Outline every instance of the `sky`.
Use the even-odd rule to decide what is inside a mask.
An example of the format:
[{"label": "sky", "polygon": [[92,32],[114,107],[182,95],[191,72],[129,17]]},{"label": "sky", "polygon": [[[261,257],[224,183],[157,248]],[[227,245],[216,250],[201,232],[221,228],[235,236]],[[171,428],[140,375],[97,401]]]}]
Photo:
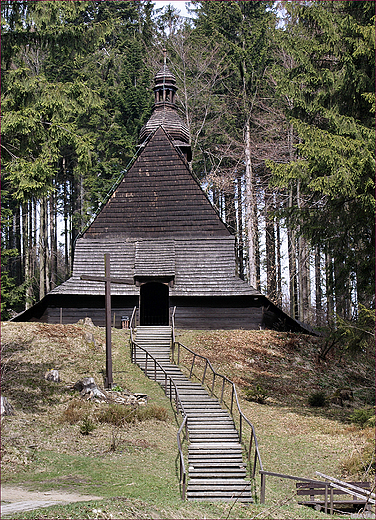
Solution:
[{"label": "sky", "polygon": [[188,16],[188,13],[185,6],[186,2],[183,0],[176,0],[174,1],[155,1],[154,3],[156,4],[156,8],[160,8],[166,6],[170,4],[175,8],[179,10],[181,15],[184,16]]}]

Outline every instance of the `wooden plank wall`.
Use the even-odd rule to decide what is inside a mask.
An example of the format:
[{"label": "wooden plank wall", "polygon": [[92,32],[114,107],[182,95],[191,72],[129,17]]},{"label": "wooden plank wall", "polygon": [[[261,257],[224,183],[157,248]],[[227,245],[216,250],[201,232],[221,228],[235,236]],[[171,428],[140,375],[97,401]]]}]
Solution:
[{"label": "wooden plank wall", "polygon": [[257,330],[261,328],[263,315],[261,307],[194,307],[177,307],[175,317],[175,324],[176,328],[187,329],[202,329],[206,330],[221,329],[236,329]]},{"label": "wooden plank wall", "polygon": [[[209,307],[194,307],[189,306],[177,308],[175,318],[176,328],[187,329],[201,329],[205,330],[222,329],[236,329],[257,330],[261,328],[263,315],[262,308],[252,307],[241,308]],[[57,324],[58,323],[69,324],[76,323],[80,320],[90,316],[95,326],[105,327],[105,313],[103,307],[90,308],[88,307],[76,308],[72,307],[66,308],[52,307],[48,307],[40,318],[34,321]],[[121,328],[121,322],[122,316],[127,316],[131,317],[134,307],[112,308],[112,324],[115,318],[115,328]],[[170,316],[174,308],[170,307]]]},{"label": "wooden plank wall", "polygon": [[[86,317],[90,317],[96,327],[105,327],[105,312],[104,308],[68,308],[48,307],[40,319],[35,321],[50,323],[54,324],[58,323],[67,324],[77,323],[81,319],[85,319]],[[112,309],[111,318],[113,324],[115,319],[115,328],[121,328],[121,322],[122,316],[126,316],[131,317],[133,311],[133,307],[126,307],[122,308],[118,308]]]}]

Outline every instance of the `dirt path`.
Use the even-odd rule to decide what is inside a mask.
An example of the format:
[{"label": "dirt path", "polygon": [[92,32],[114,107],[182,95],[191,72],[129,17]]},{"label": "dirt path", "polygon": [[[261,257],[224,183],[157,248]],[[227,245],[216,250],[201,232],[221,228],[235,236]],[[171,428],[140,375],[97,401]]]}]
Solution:
[{"label": "dirt path", "polygon": [[1,486],[1,517],[18,512],[36,509],[42,507],[46,507],[57,504],[65,504],[75,502],[96,500],[100,500],[102,497],[86,495],[81,495],[74,493],[68,493],[61,491],[55,491],[55,490],[46,492],[28,491],[20,487]]}]

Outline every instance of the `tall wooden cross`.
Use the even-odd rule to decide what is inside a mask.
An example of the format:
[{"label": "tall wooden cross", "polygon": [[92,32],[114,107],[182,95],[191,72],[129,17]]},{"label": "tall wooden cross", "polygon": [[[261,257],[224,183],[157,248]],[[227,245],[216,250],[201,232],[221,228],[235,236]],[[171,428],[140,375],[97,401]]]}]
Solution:
[{"label": "tall wooden cross", "polygon": [[113,384],[112,367],[111,335],[111,283],[131,285],[135,285],[133,279],[121,278],[112,278],[110,272],[110,254],[108,253],[104,255],[105,267],[105,276],[98,276],[98,277],[87,275],[82,275],[80,280],[96,281],[105,283],[105,312],[106,334],[106,369],[105,388],[111,389]]}]

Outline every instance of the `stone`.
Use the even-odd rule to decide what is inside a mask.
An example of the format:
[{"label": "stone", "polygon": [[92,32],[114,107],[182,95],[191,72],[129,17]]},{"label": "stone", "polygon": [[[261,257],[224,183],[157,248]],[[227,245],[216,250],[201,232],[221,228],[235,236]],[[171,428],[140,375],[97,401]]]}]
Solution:
[{"label": "stone", "polygon": [[92,346],[96,347],[96,341],[93,333],[89,332],[86,332],[85,334],[85,338],[86,342],[92,345]]},{"label": "stone", "polygon": [[148,400],[148,396],[145,394],[135,393],[134,396],[136,399],[139,405],[146,405]]},{"label": "stone", "polygon": [[1,416],[6,415],[14,415],[14,410],[12,406],[9,402],[6,397],[1,396]]},{"label": "stone", "polygon": [[52,369],[45,374],[45,379],[56,383],[60,382],[60,378],[58,370]]},{"label": "stone", "polygon": [[76,382],[73,387],[76,390],[80,392],[83,397],[88,395],[88,399],[98,398],[101,399],[106,400],[106,397],[104,393],[100,391],[95,382],[93,377],[88,377],[83,379]]},{"label": "stone", "polygon": [[352,401],[353,401],[353,393],[351,389],[349,388],[338,388],[332,395],[330,398],[330,402],[335,405],[343,407],[345,402],[348,403]]}]

